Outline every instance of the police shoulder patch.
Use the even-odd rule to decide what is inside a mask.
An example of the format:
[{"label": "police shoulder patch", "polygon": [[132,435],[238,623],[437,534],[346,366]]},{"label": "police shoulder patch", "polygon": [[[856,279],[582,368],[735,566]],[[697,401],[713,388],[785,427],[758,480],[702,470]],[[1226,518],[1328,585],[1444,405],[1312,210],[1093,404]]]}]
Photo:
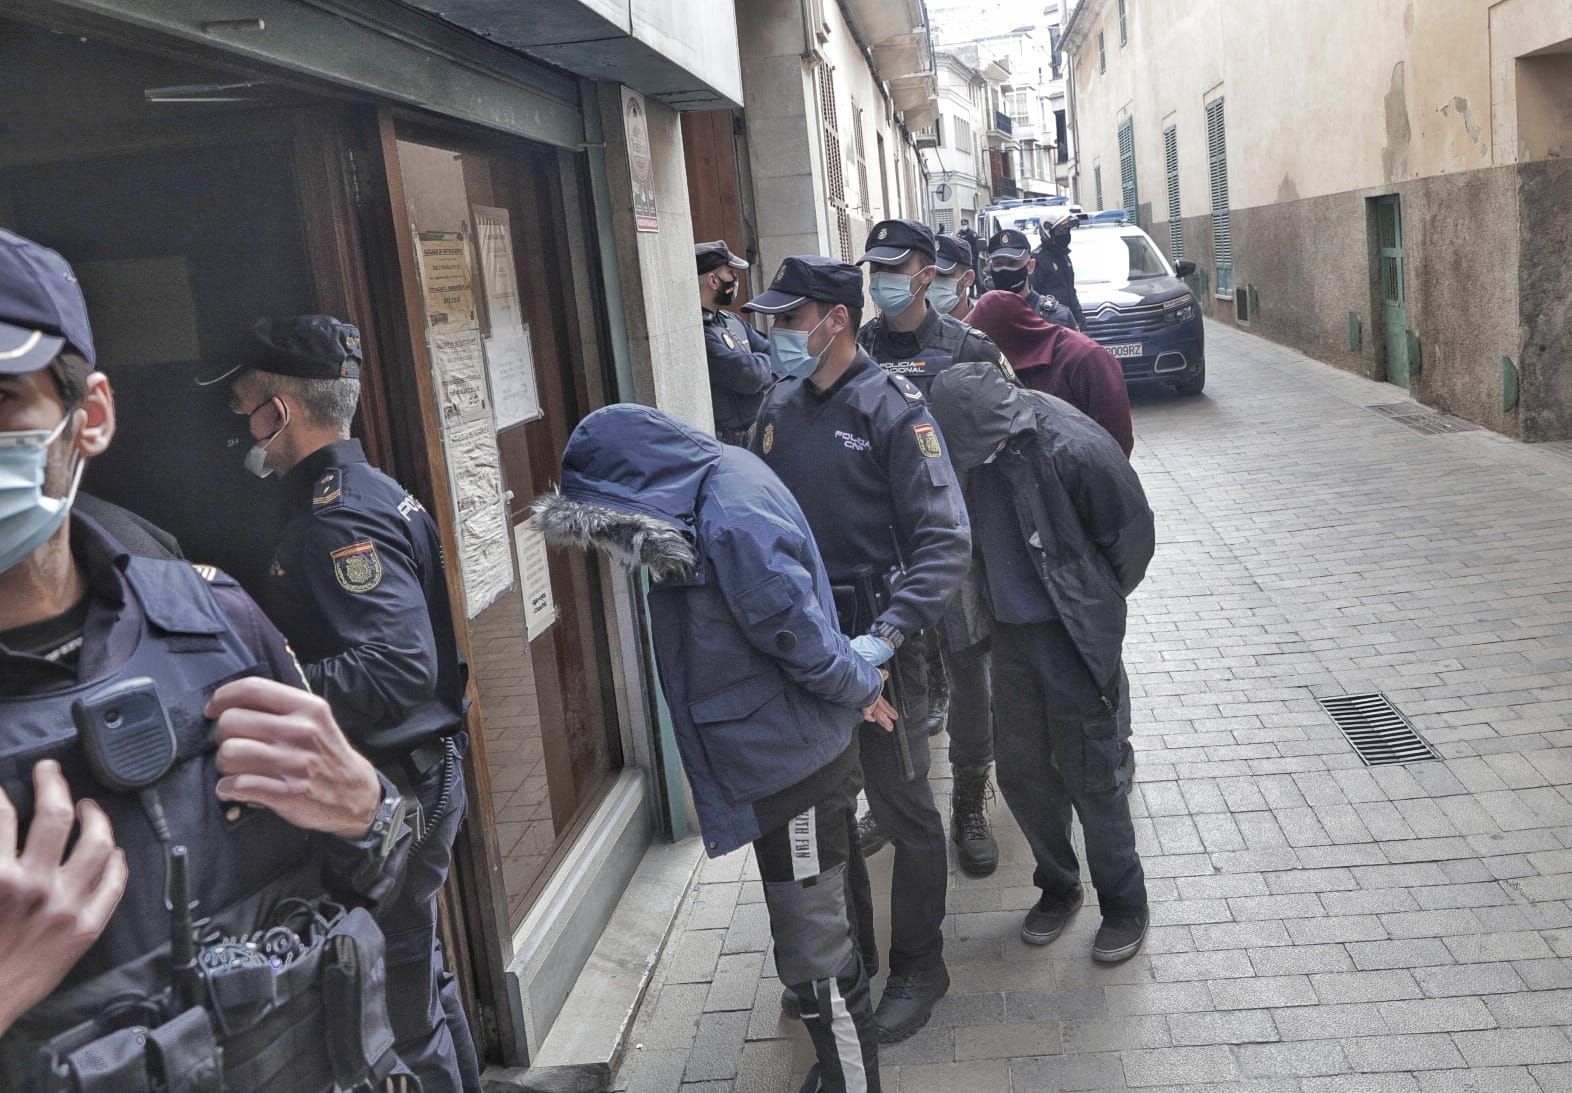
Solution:
[{"label": "police shoulder patch", "polygon": [[210,565],[193,563],[193,568],[200,577],[207,583],[213,583],[216,579],[218,575],[218,571],[216,567]]},{"label": "police shoulder patch", "polygon": [[350,593],[359,594],[366,593],[378,587],[383,575],[383,567],[373,542],[367,538],[333,551],[331,557],[335,576],[340,586]]},{"label": "police shoulder patch", "polygon": [[892,375],[893,379],[897,388],[906,399],[915,402],[922,401],[923,397],[920,389],[910,380],[900,375]]},{"label": "police shoulder patch", "polygon": [[919,450],[926,458],[936,459],[941,457],[942,451],[935,427],[928,423],[919,423],[913,427]]},{"label": "police shoulder patch", "polygon": [[332,468],[323,473],[314,483],[311,503],[314,511],[331,506],[342,499],[342,471],[337,468]]},{"label": "police shoulder patch", "polygon": [[774,447],[775,435],[775,427],[773,422],[766,424],[762,437],[761,446],[763,454],[769,455]]}]

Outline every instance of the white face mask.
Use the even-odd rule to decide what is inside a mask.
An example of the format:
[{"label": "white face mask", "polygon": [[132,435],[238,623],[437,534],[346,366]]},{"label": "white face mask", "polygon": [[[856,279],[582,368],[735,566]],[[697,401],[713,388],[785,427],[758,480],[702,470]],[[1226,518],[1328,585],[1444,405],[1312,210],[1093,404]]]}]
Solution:
[{"label": "white face mask", "polygon": [[[278,402],[283,408],[283,420],[278,429],[263,441],[254,445],[247,452],[244,459],[244,466],[247,471],[260,478],[270,477],[275,471],[266,464],[267,450],[290,423],[288,403]],[[259,406],[250,413],[255,413],[263,407]],[[264,405],[272,403],[276,399],[270,399]],[[248,422],[251,415],[247,415]]]},{"label": "white face mask", "polygon": [[70,488],[65,498],[50,498],[43,493],[50,448],[74,415],[71,410],[53,430],[29,430],[0,433],[0,572],[7,570],[30,555],[52,536],[69,514],[85,464],[78,456]]}]

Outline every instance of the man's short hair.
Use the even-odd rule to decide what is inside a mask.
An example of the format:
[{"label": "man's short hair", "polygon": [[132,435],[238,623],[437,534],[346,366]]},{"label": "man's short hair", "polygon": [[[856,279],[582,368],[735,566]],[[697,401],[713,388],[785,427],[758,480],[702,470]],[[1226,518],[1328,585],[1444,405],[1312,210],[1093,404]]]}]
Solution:
[{"label": "man's short hair", "polygon": [[64,407],[69,410],[78,405],[85,397],[87,390],[87,379],[93,369],[84,357],[69,349],[62,352],[47,366]]},{"label": "man's short hair", "polygon": [[348,432],[358,408],[361,382],[356,378],[308,379],[281,375],[256,369],[246,372],[254,379],[265,399],[286,394],[304,408],[310,424],[320,428],[337,428]]}]

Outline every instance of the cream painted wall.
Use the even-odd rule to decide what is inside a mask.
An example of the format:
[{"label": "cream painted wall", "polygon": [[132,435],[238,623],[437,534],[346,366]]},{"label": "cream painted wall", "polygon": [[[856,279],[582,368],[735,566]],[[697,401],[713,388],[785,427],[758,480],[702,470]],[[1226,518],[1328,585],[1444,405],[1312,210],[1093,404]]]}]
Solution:
[{"label": "cream painted wall", "polygon": [[[1217,91],[1225,96],[1231,206],[1245,208],[1516,162],[1515,57],[1572,36],[1572,4],[1564,0],[1282,0],[1252,5],[1215,0],[1128,0],[1129,43],[1119,46],[1117,4],[1106,2],[1073,57],[1083,195],[1091,196],[1091,164],[1102,164],[1104,204],[1117,205],[1119,197],[1118,123],[1133,115],[1139,197],[1159,221],[1167,217],[1161,119],[1172,112],[1177,127],[1183,216],[1205,215],[1210,206],[1204,104]],[[1106,36],[1107,72],[1097,73],[1097,31]]]}]

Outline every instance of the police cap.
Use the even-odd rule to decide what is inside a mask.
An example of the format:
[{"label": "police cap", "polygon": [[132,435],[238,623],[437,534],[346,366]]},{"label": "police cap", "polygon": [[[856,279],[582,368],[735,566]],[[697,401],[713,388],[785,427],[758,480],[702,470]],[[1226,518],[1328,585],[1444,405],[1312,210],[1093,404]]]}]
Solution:
[{"label": "police cap", "polygon": [[936,264],[939,274],[947,276],[956,272],[958,268],[969,269],[972,264],[973,257],[971,245],[964,239],[947,234],[940,234],[936,237],[937,247]]},{"label": "police cap", "polygon": [[932,262],[937,254],[934,234],[925,224],[913,219],[893,219],[878,222],[869,233],[866,243],[866,253],[857,260],[859,264],[869,262],[884,265],[900,265],[914,251],[924,254]]},{"label": "police cap", "polygon": [[313,380],[357,379],[362,361],[361,336],[357,326],[324,314],[258,319],[252,328],[254,342],[249,356],[219,374],[197,378],[198,385],[208,385],[229,378],[242,369],[252,369],[273,374]]},{"label": "police cap", "polygon": [[782,263],[768,289],[743,305],[743,311],[777,314],[793,310],[808,300],[859,309],[864,303],[863,273],[859,267],[822,256],[808,255],[788,257]]},{"label": "police cap", "polygon": [[1024,259],[1030,255],[1032,248],[1027,236],[1018,230],[1006,228],[996,232],[990,239],[988,245],[990,261],[1001,258],[1009,260]]},{"label": "police cap", "polygon": [[694,249],[698,276],[702,275],[724,266],[729,266],[734,269],[740,270],[749,268],[749,263],[731,252],[725,240],[717,240],[696,245]]},{"label": "police cap", "polygon": [[57,252],[9,232],[0,229],[0,375],[22,375],[45,367],[68,345],[91,365],[97,361],[86,307],[79,284],[68,263]]}]

